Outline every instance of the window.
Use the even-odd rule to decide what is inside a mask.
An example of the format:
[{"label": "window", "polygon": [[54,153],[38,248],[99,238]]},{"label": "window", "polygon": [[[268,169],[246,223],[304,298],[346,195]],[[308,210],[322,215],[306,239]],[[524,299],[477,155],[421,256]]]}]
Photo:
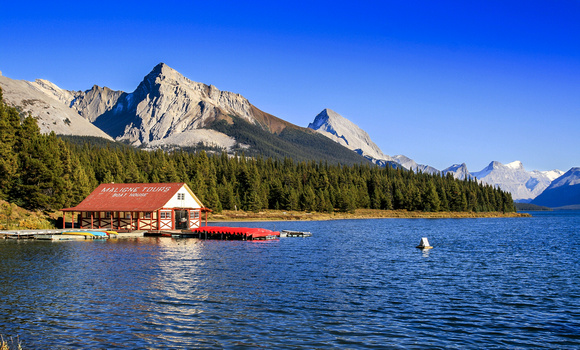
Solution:
[{"label": "window", "polygon": [[185,200],[185,194],[183,193],[178,193],[177,196],[177,200]]},{"label": "window", "polygon": [[193,211],[194,217],[194,219],[199,219],[200,213],[199,211]]},{"label": "window", "polygon": [[171,219],[171,212],[161,212],[160,215],[160,219]]},{"label": "window", "polygon": [[149,213],[144,213],[144,218],[146,219],[150,219],[151,217],[151,213],[147,212]]}]

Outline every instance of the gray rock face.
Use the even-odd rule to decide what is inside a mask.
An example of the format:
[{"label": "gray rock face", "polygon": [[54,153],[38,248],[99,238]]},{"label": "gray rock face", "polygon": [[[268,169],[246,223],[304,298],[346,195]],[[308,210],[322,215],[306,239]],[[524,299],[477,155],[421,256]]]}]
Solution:
[{"label": "gray rock face", "polygon": [[124,140],[136,145],[162,140],[171,136],[186,132],[190,134],[194,131],[202,128],[215,119],[232,115],[239,116],[251,123],[256,123],[252,113],[252,106],[247,99],[238,94],[220,91],[215,87],[191,81],[163,63],[158,65],[144,79],[133,93],[121,95],[112,109],[102,114],[95,120],[95,124],[118,140]]},{"label": "gray rock face", "polygon": [[36,118],[41,132],[46,133],[53,131],[57,134],[72,135],[94,136],[101,137],[112,140],[110,136],[92,124],[86,119],[79,115],[76,110],[69,108],[70,101],[74,100],[74,94],[69,91],[61,89],[53,83],[39,79],[34,82],[21,80],[17,81],[0,75],[0,86],[3,91],[3,97],[5,102],[13,106],[21,108],[21,115],[24,116],[30,114]]},{"label": "gray rock face", "polygon": [[370,159],[383,160],[393,160],[388,156],[384,155],[377,145],[371,139],[367,133],[349,120],[329,109],[325,109],[317,115],[312,123],[307,127],[320,133],[334,141]]},{"label": "gray rock face", "polygon": [[95,84],[91,90],[84,91],[78,91],[73,94],[73,100],[70,102],[69,107],[77,111],[79,114],[92,123],[100,116],[112,110],[117,104],[122,95],[124,98],[127,94],[121,91],[114,91],[106,87],[99,87]]}]

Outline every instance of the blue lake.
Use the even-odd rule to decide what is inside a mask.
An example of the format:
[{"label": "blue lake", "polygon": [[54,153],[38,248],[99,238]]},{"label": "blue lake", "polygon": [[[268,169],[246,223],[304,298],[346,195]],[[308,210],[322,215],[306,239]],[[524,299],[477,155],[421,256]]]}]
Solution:
[{"label": "blue lake", "polygon": [[[132,238],[103,241],[52,242],[0,240],[0,335],[19,339],[25,349],[135,348],[146,349],[221,349],[287,348],[291,349],[442,348],[580,348],[580,212],[540,212],[529,218],[489,219],[393,219],[298,222],[232,223],[228,225],[312,231],[314,237],[255,242],[160,238]],[[424,252],[415,248],[422,237],[428,237],[434,249]]]}]

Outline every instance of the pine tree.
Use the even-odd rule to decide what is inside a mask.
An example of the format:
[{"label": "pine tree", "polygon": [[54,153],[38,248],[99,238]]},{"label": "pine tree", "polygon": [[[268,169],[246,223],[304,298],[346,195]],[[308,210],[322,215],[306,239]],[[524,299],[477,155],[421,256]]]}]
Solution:
[{"label": "pine tree", "polygon": [[2,100],[2,91],[0,88],[0,199],[8,200],[11,192],[18,169],[18,160],[17,151],[15,147],[17,140],[17,131],[20,127],[20,119],[17,111],[13,108],[7,107]]},{"label": "pine tree", "polygon": [[429,212],[433,211],[434,212],[439,211],[441,206],[441,202],[437,193],[434,181],[429,181],[425,187],[424,202],[424,210]]}]

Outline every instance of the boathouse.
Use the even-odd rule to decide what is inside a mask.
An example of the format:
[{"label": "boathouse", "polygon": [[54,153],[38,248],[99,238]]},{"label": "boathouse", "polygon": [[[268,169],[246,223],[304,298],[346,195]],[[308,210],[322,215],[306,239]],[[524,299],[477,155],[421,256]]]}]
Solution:
[{"label": "boathouse", "polygon": [[74,227],[97,229],[104,228],[121,231],[146,230],[185,230],[200,227],[202,222],[202,211],[207,214],[208,210],[185,183],[125,184],[110,183],[100,185],[76,207],[62,209],[63,215],[63,226],[67,221],[67,213],[72,213],[71,221]]}]

